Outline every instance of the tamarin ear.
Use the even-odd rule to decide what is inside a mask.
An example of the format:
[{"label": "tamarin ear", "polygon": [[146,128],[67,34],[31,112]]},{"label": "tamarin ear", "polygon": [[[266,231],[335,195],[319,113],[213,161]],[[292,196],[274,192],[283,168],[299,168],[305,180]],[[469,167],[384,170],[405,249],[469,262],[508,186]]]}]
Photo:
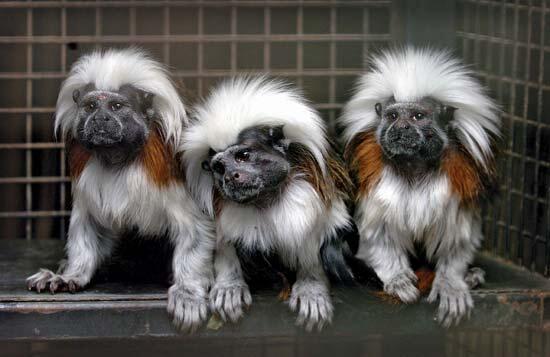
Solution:
[{"label": "tamarin ear", "polygon": [[80,97],[80,91],[77,89],[73,91],[72,96],[74,102],[77,103],[78,103],[78,101]]},{"label": "tamarin ear", "polygon": [[279,125],[281,126],[270,127],[268,130],[268,133],[269,137],[272,142],[272,143],[276,143],[284,139],[283,125]]},{"label": "tamarin ear", "polygon": [[381,103],[376,103],[375,105],[375,109],[376,113],[380,118],[382,114],[382,107]]},{"label": "tamarin ear", "polygon": [[441,108],[441,119],[442,117],[444,123],[448,123],[453,120],[454,114],[454,113],[457,109],[457,108],[452,106],[446,105],[442,105]]},{"label": "tamarin ear", "polygon": [[211,171],[211,169],[210,162],[212,158],[216,153],[216,151],[211,148],[210,147],[208,154],[208,159],[204,160],[201,164],[202,169],[206,171]]},{"label": "tamarin ear", "polygon": [[140,90],[139,93],[140,106],[143,113],[147,115],[148,117],[152,117],[154,113],[153,104],[154,96],[156,96],[152,93]]},{"label": "tamarin ear", "polygon": [[272,127],[268,128],[268,134],[269,144],[276,150],[282,153],[282,154],[286,154],[288,147],[289,142],[285,138],[283,129],[283,125]]}]

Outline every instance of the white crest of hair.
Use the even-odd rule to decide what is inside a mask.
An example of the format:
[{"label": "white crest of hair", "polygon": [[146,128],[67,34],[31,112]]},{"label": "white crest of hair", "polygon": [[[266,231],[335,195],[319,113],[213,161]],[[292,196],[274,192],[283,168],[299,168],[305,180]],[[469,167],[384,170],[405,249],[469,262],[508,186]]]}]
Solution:
[{"label": "white crest of hair", "polygon": [[212,198],[213,182],[209,173],[202,170],[201,163],[207,158],[210,147],[216,151],[222,150],[236,143],[239,133],[247,128],[260,125],[283,126],[284,137],[292,142],[298,142],[306,146],[314,156],[322,170],[326,174],[325,156],[329,147],[322,118],[308,104],[298,90],[279,80],[269,79],[264,76],[255,77],[243,76],[226,81],[212,91],[204,102],[194,109],[194,115],[197,119],[186,132],[181,149],[187,168],[187,181],[194,195],[201,203],[204,209],[213,215]]},{"label": "white crest of hair", "polygon": [[394,97],[397,102],[412,102],[427,96],[446,104],[457,108],[451,125],[455,128],[459,140],[479,164],[484,166],[492,156],[491,137],[500,135],[500,124],[499,109],[487,94],[479,82],[473,77],[471,72],[447,51],[424,48],[406,47],[401,49],[392,49],[370,58],[371,69],[360,78],[354,96],[348,103],[340,120],[345,127],[344,138],[347,143],[357,134],[364,131],[373,130],[378,126],[379,119],[375,111],[375,104]]},{"label": "white crest of hair", "polygon": [[81,57],[72,67],[68,77],[63,83],[57,101],[55,127],[56,133],[60,131],[64,139],[72,130],[74,135],[77,126],[76,113],[77,109],[72,97],[74,91],[91,83],[99,90],[116,90],[125,85],[131,85],[141,90],[155,94],[153,105],[156,112],[160,127],[166,140],[170,141],[175,145],[179,143],[183,125],[187,123],[187,117],[184,105],[168,73],[162,64],[152,59],[143,51],[136,48],[129,48],[125,49],[111,49],[104,51],[96,51]]}]

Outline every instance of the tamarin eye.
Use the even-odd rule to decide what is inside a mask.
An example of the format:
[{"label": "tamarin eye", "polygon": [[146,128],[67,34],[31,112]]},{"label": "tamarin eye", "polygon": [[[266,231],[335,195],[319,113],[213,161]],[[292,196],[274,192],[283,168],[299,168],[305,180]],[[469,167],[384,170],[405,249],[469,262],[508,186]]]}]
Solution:
[{"label": "tamarin eye", "polygon": [[209,157],[213,157],[216,153],[216,151],[214,149],[210,148],[208,154]]},{"label": "tamarin eye", "polygon": [[113,111],[117,111],[121,109],[122,108],[122,104],[118,102],[116,102],[111,104],[111,108]]},{"label": "tamarin eye", "polygon": [[96,103],[95,102],[91,102],[86,105],[86,109],[89,113],[90,112],[94,111],[97,107]]},{"label": "tamarin eye", "polygon": [[419,113],[415,113],[413,117],[415,120],[419,120],[423,119],[425,115],[423,114],[425,113],[423,113],[417,112]]},{"label": "tamarin eye", "polygon": [[391,113],[387,113],[389,114],[387,115],[390,119],[395,120],[398,118],[398,114],[395,112],[389,112]]},{"label": "tamarin eye", "polygon": [[250,156],[250,155],[249,151],[245,150],[244,150],[237,152],[235,155],[235,160],[238,162],[244,162],[249,160]]}]

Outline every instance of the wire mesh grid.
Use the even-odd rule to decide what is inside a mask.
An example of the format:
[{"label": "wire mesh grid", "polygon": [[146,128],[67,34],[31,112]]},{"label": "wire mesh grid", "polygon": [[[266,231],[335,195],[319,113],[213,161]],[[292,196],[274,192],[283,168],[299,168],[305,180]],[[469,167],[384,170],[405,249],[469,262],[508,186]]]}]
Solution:
[{"label": "wire mesh grid", "polygon": [[502,106],[505,133],[499,162],[500,194],[493,205],[487,205],[484,216],[485,238],[486,248],[517,263],[549,276],[550,258],[550,211],[549,207],[550,187],[550,31],[550,8],[545,1],[517,1],[459,1],[458,9],[457,47],[466,61],[475,65],[476,72],[491,90],[493,95]]},{"label": "wire mesh grid", "polygon": [[391,40],[390,25],[390,1],[204,1],[9,1],[0,3],[0,62],[0,173],[0,238],[39,238],[64,237],[70,212],[70,189],[63,144],[54,141],[53,117],[57,92],[71,65],[80,55],[93,49],[109,47],[124,47],[131,44],[140,46],[171,67],[190,95],[198,97],[204,95],[213,84],[223,78],[242,72],[267,72],[284,78],[301,86],[329,123],[333,123],[342,105],[349,96],[355,78],[363,68],[362,54],[371,48],[385,45]]}]

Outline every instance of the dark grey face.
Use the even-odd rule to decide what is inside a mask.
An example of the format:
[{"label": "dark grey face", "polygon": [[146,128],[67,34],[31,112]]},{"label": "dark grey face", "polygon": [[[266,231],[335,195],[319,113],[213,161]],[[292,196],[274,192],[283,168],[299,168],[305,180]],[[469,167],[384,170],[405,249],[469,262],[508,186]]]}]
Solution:
[{"label": "dark grey face", "polygon": [[240,133],[237,143],[218,153],[211,151],[211,158],[203,163],[203,169],[212,171],[215,186],[224,199],[243,204],[250,204],[262,207],[266,206],[276,198],[290,171],[290,165],[286,157],[287,146],[284,139],[282,127],[257,126],[245,130]]},{"label": "dark grey face", "polygon": [[430,98],[425,98],[415,102],[396,102],[392,99],[383,105],[379,103],[375,104],[375,109],[381,120],[377,133],[380,144],[386,158],[401,165],[414,163],[427,164],[437,163],[445,147],[448,140],[444,129],[452,118],[455,108],[445,106]]},{"label": "dark grey face", "polygon": [[133,158],[145,144],[154,115],[153,104],[153,95],[129,85],[123,86],[117,91],[109,91],[97,90],[90,85],[74,91],[73,98],[78,108],[77,140],[85,147],[96,154],[101,160],[108,164],[121,164]]}]

